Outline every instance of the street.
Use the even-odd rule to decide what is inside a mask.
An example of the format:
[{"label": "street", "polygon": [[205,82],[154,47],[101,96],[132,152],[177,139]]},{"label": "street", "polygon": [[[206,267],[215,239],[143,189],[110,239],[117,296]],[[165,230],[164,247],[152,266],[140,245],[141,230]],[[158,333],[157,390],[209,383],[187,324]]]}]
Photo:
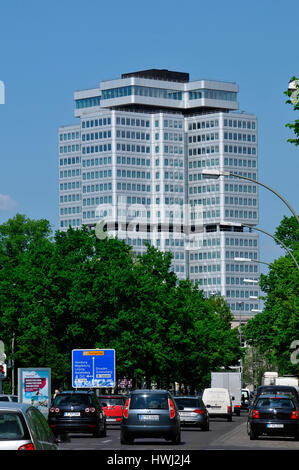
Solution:
[{"label": "street", "polygon": [[91,435],[73,434],[69,436],[70,442],[61,442],[59,446],[61,450],[79,450],[83,451],[90,450],[141,451],[163,451],[165,450],[174,452],[178,451],[201,450],[275,450],[299,450],[299,442],[295,442],[293,438],[275,437],[260,437],[255,441],[250,441],[246,428],[247,418],[247,412],[243,411],[240,417],[234,416],[232,422],[228,422],[220,418],[218,419],[214,418],[210,419],[210,430],[206,432],[193,428],[188,428],[182,427],[182,441],[180,445],[175,446],[167,442],[163,439],[136,439],[132,445],[125,446],[120,444],[120,426],[109,426],[107,430],[107,436],[103,438],[95,438]]}]

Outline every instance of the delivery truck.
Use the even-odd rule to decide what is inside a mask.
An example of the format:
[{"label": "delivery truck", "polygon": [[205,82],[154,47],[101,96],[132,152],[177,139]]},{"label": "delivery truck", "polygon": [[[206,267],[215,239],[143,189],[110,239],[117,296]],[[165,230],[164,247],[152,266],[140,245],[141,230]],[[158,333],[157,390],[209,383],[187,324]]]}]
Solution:
[{"label": "delivery truck", "polygon": [[242,401],[242,397],[241,392],[242,388],[241,373],[239,372],[211,372],[211,388],[226,388],[229,392],[232,402],[233,411],[238,417],[240,414]]}]

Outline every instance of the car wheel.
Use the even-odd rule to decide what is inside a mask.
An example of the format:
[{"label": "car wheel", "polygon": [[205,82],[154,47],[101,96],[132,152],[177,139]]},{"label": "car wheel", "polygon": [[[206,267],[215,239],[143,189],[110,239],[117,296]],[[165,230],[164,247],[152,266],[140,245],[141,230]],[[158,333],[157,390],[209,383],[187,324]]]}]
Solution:
[{"label": "car wheel", "polygon": [[257,440],[258,436],[252,429],[250,425],[248,423],[248,433],[251,441],[252,440]]},{"label": "car wheel", "polygon": [[181,433],[179,430],[174,437],[173,436],[171,440],[173,444],[177,445],[181,443]]},{"label": "car wheel", "polygon": [[120,440],[122,445],[128,445],[133,444],[134,440],[134,438],[133,437],[129,437],[121,435],[121,440]]},{"label": "car wheel", "polygon": [[208,421],[205,425],[201,426],[201,430],[204,431],[209,431],[209,423]]},{"label": "car wheel", "polygon": [[101,437],[106,437],[107,435],[107,429],[105,424],[103,431],[102,429],[100,436],[101,434]]}]

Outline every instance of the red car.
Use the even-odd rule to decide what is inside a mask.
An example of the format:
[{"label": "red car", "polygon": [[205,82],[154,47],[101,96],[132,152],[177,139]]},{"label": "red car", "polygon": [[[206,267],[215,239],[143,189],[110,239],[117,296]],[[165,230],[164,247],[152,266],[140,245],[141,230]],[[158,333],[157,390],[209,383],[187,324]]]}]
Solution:
[{"label": "red car", "polygon": [[107,424],[121,424],[122,420],[123,409],[125,404],[126,398],[124,395],[101,395],[98,397],[101,404],[103,410],[106,416],[106,420]]}]

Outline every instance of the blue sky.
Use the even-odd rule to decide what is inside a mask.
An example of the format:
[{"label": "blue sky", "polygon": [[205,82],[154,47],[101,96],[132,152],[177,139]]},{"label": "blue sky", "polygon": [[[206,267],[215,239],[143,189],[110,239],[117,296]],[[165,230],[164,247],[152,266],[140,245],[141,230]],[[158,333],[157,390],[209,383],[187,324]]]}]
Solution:
[{"label": "blue sky", "polygon": [[[292,75],[298,75],[298,30],[299,2],[291,2],[288,6],[280,0],[253,0],[249,2],[230,0],[201,1],[153,0],[149,2],[132,0],[106,2],[99,0],[68,0],[47,2],[40,0],[1,0],[0,5],[0,79],[5,85],[5,104],[0,105],[0,224],[19,212],[33,219],[44,218],[49,220],[54,230],[58,229],[58,197],[57,132],[58,126],[77,122],[73,116],[73,94],[75,90],[96,87],[100,81],[119,77],[122,73],[151,68],[161,68],[189,72],[191,81],[203,78],[237,82],[239,86],[239,109],[257,114],[259,138],[259,180],[282,194],[298,212],[299,149],[286,142],[293,135],[284,125],[298,117],[289,105],[285,104],[284,92]],[[292,215],[287,207],[270,191],[260,187],[260,228],[273,234],[282,217]],[[269,236],[261,235],[261,260],[270,262],[282,253]]]}]

